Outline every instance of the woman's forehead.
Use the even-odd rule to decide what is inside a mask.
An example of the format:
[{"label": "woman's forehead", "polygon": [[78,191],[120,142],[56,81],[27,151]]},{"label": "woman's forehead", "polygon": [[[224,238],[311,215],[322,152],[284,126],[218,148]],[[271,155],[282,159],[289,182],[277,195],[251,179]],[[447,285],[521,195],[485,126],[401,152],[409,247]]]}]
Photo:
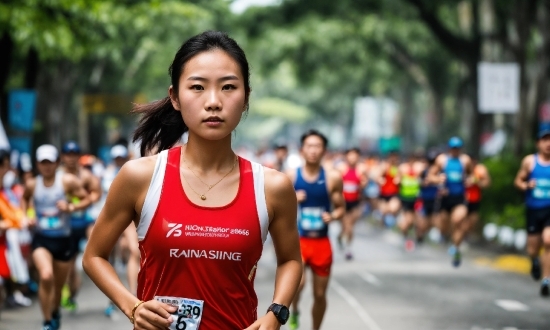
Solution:
[{"label": "woman's forehead", "polygon": [[210,79],[217,79],[221,77],[235,76],[239,79],[242,79],[241,69],[238,63],[232,57],[222,50],[210,50],[212,51],[203,52],[198,54],[193,57],[184,65],[184,69],[181,75],[186,79],[190,77],[196,77]]}]

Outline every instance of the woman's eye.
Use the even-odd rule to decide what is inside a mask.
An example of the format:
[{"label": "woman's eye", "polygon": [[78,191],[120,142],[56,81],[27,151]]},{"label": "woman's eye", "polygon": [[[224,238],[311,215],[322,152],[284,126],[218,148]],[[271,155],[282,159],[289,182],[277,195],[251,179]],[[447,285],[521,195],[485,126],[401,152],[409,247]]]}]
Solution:
[{"label": "woman's eye", "polygon": [[204,87],[200,85],[196,84],[194,85],[192,85],[191,88],[193,90],[204,90]]},{"label": "woman's eye", "polygon": [[236,86],[231,84],[226,84],[228,85],[224,85],[222,88],[222,90],[232,90],[236,89]]}]

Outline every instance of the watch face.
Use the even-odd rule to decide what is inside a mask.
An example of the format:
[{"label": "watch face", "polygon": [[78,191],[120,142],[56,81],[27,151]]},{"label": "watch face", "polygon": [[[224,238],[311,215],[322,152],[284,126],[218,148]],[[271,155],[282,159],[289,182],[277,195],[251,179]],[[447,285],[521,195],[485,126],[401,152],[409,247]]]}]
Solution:
[{"label": "watch face", "polygon": [[284,306],[283,305],[278,314],[279,319],[285,322],[285,324],[288,319],[289,317],[289,309]]}]

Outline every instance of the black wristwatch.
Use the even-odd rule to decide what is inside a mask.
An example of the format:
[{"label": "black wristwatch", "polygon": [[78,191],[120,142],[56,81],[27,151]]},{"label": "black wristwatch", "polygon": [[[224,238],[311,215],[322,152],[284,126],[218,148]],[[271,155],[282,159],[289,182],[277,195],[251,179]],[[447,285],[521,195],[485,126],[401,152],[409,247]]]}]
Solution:
[{"label": "black wristwatch", "polygon": [[290,315],[289,309],[285,306],[280,304],[274,303],[272,303],[269,307],[267,311],[268,312],[273,312],[277,319],[282,325],[286,324],[287,321]]}]

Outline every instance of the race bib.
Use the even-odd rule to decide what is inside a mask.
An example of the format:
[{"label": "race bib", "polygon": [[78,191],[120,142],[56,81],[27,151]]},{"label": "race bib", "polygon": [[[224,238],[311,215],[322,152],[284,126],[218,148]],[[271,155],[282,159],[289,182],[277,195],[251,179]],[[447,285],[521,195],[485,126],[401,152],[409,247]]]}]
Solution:
[{"label": "race bib", "polygon": [[300,221],[302,229],[310,231],[319,230],[323,229],[325,225],[326,225],[322,219],[322,215],[325,210],[323,207],[302,207],[301,210],[301,214]]},{"label": "race bib", "polygon": [[198,300],[186,298],[163,296],[156,296],[154,300],[174,306],[179,308],[173,315],[173,321],[169,329],[172,330],[198,330],[201,322],[204,304],[204,300]]},{"label": "race bib", "polygon": [[39,226],[42,230],[47,230],[58,229],[62,227],[63,223],[59,217],[53,216],[44,216],[39,218],[38,222]]},{"label": "race bib", "polygon": [[448,181],[451,182],[461,182],[463,179],[463,174],[460,172],[452,171],[448,173]]},{"label": "race bib", "polygon": [[343,192],[349,193],[353,193],[357,192],[359,187],[358,184],[357,184],[353,182],[344,182],[343,187]]}]

